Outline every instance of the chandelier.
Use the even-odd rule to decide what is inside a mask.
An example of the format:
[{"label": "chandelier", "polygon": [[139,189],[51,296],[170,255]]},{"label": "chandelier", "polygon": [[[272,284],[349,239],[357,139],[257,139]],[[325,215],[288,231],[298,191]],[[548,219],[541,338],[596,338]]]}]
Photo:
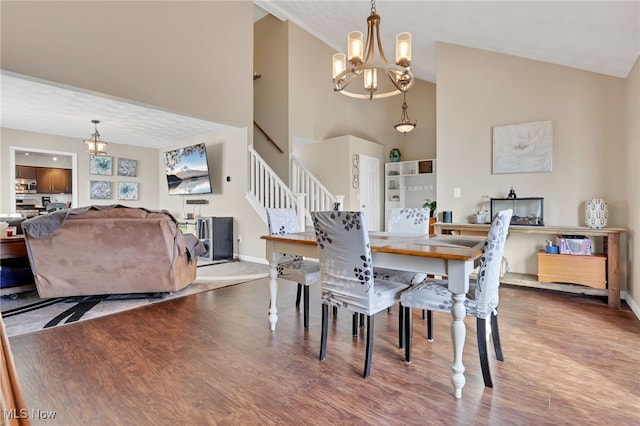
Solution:
[{"label": "chandelier", "polygon": [[417,126],[417,121],[415,120],[412,121],[408,115],[407,111],[408,107],[406,101],[406,91],[403,95],[403,99],[402,110],[400,121],[393,126],[396,130],[400,132],[405,134],[413,130]]},{"label": "chandelier", "polygon": [[86,147],[86,153],[93,155],[103,156],[107,154],[106,150],[107,146],[106,142],[100,140],[100,135],[97,129],[97,124],[101,121],[97,120],[93,120],[91,121],[94,125],[95,132],[91,135],[92,139],[88,139],[84,140]]},{"label": "chandelier", "polygon": [[[334,90],[351,97],[363,99],[383,98],[407,92],[414,82],[413,74],[410,70],[411,54],[411,34],[407,32],[399,33],[396,38],[396,60],[394,65],[388,63],[383,50],[380,35],[380,16],[376,13],[375,0],[371,0],[371,13],[367,19],[367,35],[365,44],[363,46],[363,34],[359,31],[353,31],[348,34],[348,54],[339,53],[333,54],[333,76]],[[388,82],[378,87],[378,72],[382,73],[388,77]],[[349,84],[359,76],[363,77],[361,87],[357,88]]]}]

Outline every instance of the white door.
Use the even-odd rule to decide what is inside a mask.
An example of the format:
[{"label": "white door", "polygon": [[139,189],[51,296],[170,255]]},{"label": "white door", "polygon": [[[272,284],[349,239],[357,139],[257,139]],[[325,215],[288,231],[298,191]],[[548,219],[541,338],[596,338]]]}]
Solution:
[{"label": "white door", "polygon": [[367,226],[369,231],[380,231],[380,212],[381,208],[380,199],[380,170],[379,159],[363,155],[359,155],[359,179],[358,198],[360,210],[364,211],[367,219]]}]

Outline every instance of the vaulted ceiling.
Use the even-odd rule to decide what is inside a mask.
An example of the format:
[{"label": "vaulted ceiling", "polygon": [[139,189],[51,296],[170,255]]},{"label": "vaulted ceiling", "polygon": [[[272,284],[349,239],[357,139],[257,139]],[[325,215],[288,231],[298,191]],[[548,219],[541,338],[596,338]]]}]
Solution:
[{"label": "vaulted ceiling", "polygon": [[[417,78],[437,83],[435,50],[436,40],[568,66],[622,78],[626,77],[640,53],[640,1],[511,1],[412,1],[378,0],[376,7],[381,19],[381,32],[387,55],[392,58],[395,34],[406,31],[413,34],[412,69]],[[1,93],[1,126],[5,127],[84,139],[89,137],[93,131],[92,119],[99,119],[104,122],[98,128],[105,141],[160,148],[171,146],[177,140],[184,140],[218,132],[223,125],[102,96],[3,73],[0,77]],[[269,13],[282,20],[289,19],[338,51],[346,51],[346,33],[353,30],[366,31],[366,20],[371,8],[370,1],[278,1],[256,0],[255,20]]]}]

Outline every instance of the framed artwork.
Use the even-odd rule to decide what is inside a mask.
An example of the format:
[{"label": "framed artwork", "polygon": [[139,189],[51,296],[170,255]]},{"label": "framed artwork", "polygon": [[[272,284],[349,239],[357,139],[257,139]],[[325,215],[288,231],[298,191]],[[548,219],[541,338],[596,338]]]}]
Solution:
[{"label": "framed artwork", "polygon": [[529,173],[552,172],[553,133],[552,120],[502,126],[493,126],[493,174],[514,173]]},{"label": "framed artwork", "polygon": [[138,182],[118,182],[118,200],[138,200]]},{"label": "framed artwork", "polygon": [[137,160],[132,159],[118,158],[118,162],[117,171],[118,176],[136,177],[137,171]]},{"label": "framed artwork", "polygon": [[90,155],[90,169],[89,173],[97,175],[112,175],[113,171],[113,157],[107,156],[100,156]]},{"label": "framed artwork", "polygon": [[91,180],[90,183],[90,199],[112,199],[112,186],[111,182],[107,181],[95,181]]}]

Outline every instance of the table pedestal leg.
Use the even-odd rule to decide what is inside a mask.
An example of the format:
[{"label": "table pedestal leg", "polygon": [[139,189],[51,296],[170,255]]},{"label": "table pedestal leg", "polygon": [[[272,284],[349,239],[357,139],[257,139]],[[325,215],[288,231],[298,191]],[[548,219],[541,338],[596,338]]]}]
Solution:
[{"label": "table pedestal leg", "polygon": [[272,331],[275,331],[278,319],[276,303],[277,297],[278,286],[277,279],[277,261],[271,261],[270,266],[270,296],[269,319],[270,325]]},{"label": "table pedestal leg", "polygon": [[451,367],[453,371],[452,378],[452,384],[454,385],[456,398],[461,398],[463,388],[465,384],[465,380],[464,373],[465,369],[463,365],[462,359],[464,344],[466,336],[466,328],[463,320],[466,314],[466,309],[464,306],[465,294],[452,294],[453,304],[451,311],[453,320],[451,326],[451,335],[453,344],[454,358],[454,362]]}]

